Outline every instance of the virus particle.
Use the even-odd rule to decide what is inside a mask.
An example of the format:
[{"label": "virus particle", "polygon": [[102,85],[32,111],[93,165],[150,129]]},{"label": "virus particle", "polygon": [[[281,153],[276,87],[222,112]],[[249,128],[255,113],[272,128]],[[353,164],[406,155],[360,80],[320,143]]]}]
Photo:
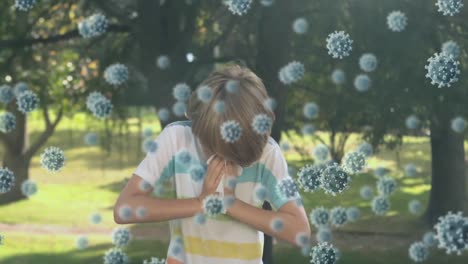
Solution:
[{"label": "virus particle", "polygon": [[462,133],[465,129],[466,125],[466,121],[463,117],[459,116],[451,120],[451,126],[452,130],[458,133]]},{"label": "virus particle", "polygon": [[185,102],[181,101],[178,101],[174,103],[172,107],[172,112],[173,112],[175,116],[180,117],[184,116],[187,109],[187,106]]},{"label": "virus particle", "polygon": [[332,56],[332,58],[337,58],[341,59],[350,55],[350,53],[352,50],[352,46],[353,40],[351,40],[349,34],[348,34],[343,31],[336,31],[334,32],[329,34],[327,39],[326,40],[327,43],[326,46],[328,50],[328,54]]},{"label": "virus particle", "polygon": [[373,154],[373,147],[370,143],[366,142],[362,142],[357,148],[356,151],[364,154],[366,158],[372,156]]},{"label": "virus particle", "polygon": [[462,2],[462,0],[437,0],[436,5],[438,8],[438,12],[442,13],[445,16],[452,16],[460,12],[461,8],[464,6]]},{"label": "virus particle", "polygon": [[14,96],[18,97],[19,95],[20,94],[25,91],[29,91],[27,90],[29,89],[27,84],[23,82],[20,82],[16,84],[13,89]]},{"label": "virus particle", "polygon": [[169,120],[170,116],[170,111],[166,108],[160,108],[158,111],[158,116],[161,121],[165,122]]},{"label": "virus particle", "polygon": [[158,145],[156,141],[150,138],[145,139],[142,144],[142,149],[144,153],[153,153],[157,151],[158,147]]},{"label": "virus particle", "polygon": [[82,236],[78,236],[75,243],[77,248],[77,249],[82,250],[88,247],[89,241],[88,243],[88,238],[86,236],[80,235]]},{"label": "virus particle", "polygon": [[268,191],[265,187],[261,185],[257,185],[254,190],[254,200],[255,200],[257,204],[262,204],[266,199],[268,195]]},{"label": "virus particle", "polygon": [[281,82],[287,85],[300,81],[304,76],[305,74],[305,68],[303,64],[297,61],[293,61],[284,66],[280,69],[280,70],[278,75]]},{"label": "virus particle", "polygon": [[225,89],[230,93],[237,93],[239,91],[240,83],[238,80],[228,80],[225,84]]},{"label": "virus particle", "polygon": [[377,196],[372,200],[371,205],[372,211],[376,214],[380,216],[382,216],[386,214],[390,208],[390,201],[387,196]]},{"label": "virus particle", "polygon": [[219,114],[224,113],[225,109],[225,102],[221,100],[217,100],[213,105],[213,110],[217,113]]},{"label": "virus particle", "polygon": [[263,103],[264,107],[269,110],[273,112],[275,109],[277,105],[277,103],[275,99],[270,97],[266,99]]},{"label": "virus particle", "polygon": [[190,164],[192,160],[192,156],[188,150],[182,149],[184,150],[180,150],[176,155],[176,161],[180,164],[186,165],[190,165]]},{"label": "virus particle", "polygon": [[327,146],[323,144],[319,144],[314,148],[312,152],[312,156],[319,162],[323,162],[327,160],[329,155],[329,150]]},{"label": "virus particle", "polygon": [[421,123],[421,122],[417,116],[413,115],[411,115],[407,117],[405,121],[405,124],[408,129],[410,129],[414,130],[419,128]]},{"label": "virus particle", "polygon": [[4,133],[8,133],[13,131],[16,127],[16,119],[15,115],[9,112],[5,112],[1,114],[0,115],[0,131]]},{"label": "virus particle", "polygon": [[347,218],[350,222],[354,222],[358,220],[361,214],[359,208],[355,207],[349,207],[351,208],[347,208],[346,211]]},{"label": "virus particle", "polygon": [[34,92],[30,91],[23,91],[17,98],[17,102],[18,110],[24,114],[30,113],[31,112],[36,109],[39,105],[39,99],[37,95]]},{"label": "virus particle", "polygon": [[305,104],[303,108],[303,113],[306,118],[310,119],[314,119],[318,117],[319,108],[317,104],[312,102],[309,102]]},{"label": "virus particle", "polygon": [[399,11],[392,11],[387,17],[387,24],[389,29],[394,32],[402,32],[406,28],[408,21],[407,17],[403,12]]},{"label": "virus particle", "polygon": [[17,10],[24,11],[28,11],[32,9],[36,3],[36,0],[15,0],[15,7]]},{"label": "virus particle", "polygon": [[78,30],[80,34],[83,38],[90,38],[99,36],[103,34],[107,31],[108,25],[108,20],[103,14],[97,13],[85,19],[78,24]]},{"label": "virus particle", "polygon": [[84,138],[84,142],[86,145],[93,146],[98,144],[98,136],[97,134],[93,132],[88,132],[90,133],[85,134]]},{"label": "virus particle", "polygon": [[0,102],[6,104],[10,102],[14,97],[13,89],[10,86],[6,85],[1,85],[0,88]]},{"label": "virus particle", "polygon": [[102,93],[98,92],[92,92],[88,95],[86,103],[88,109],[92,112],[94,116],[101,119],[109,117],[112,111],[113,107],[113,106],[109,99],[106,98]]},{"label": "virus particle", "polygon": [[275,190],[277,192],[278,196],[283,198],[290,199],[297,198],[301,197],[299,195],[298,188],[294,181],[291,177],[286,177],[277,183]]},{"label": "virus particle", "polygon": [[272,6],[273,5],[275,0],[261,0],[260,2],[263,6],[268,7]]},{"label": "virus particle", "polygon": [[392,177],[388,176],[382,176],[377,182],[377,189],[380,195],[384,196],[388,196],[392,194],[396,191],[397,187],[397,183],[396,182]]},{"label": "virus particle", "polygon": [[12,171],[11,171],[6,167],[2,168],[0,168],[0,193],[5,193],[11,190],[11,189],[15,184],[15,177]]},{"label": "virus particle", "polygon": [[377,67],[378,63],[377,58],[374,54],[370,53],[366,53],[361,56],[359,61],[359,65],[362,70],[366,72],[374,72]]},{"label": "virus particle", "polygon": [[242,132],[242,129],[240,125],[237,121],[233,120],[229,120],[222,123],[220,127],[220,131],[221,133],[222,139],[228,143],[233,143],[239,140],[241,136]]},{"label": "virus particle", "polygon": [[301,247],[305,247],[310,245],[310,237],[306,234],[302,232],[300,232],[296,234],[295,240],[296,244],[300,246]]},{"label": "virus particle", "polygon": [[429,250],[427,246],[424,243],[420,242],[413,242],[409,248],[409,257],[415,262],[421,262],[427,259],[429,254]]},{"label": "virus particle", "polygon": [[153,257],[149,260],[144,260],[143,264],[164,264],[166,263],[166,259],[162,258],[161,259],[154,257]]},{"label": "virus particle", "polygon": [[120,207],[118,211],[119,217],[124,220],[129,220],[132,216],[133,215],[132,208],[126,205],[124,205]]},{"label": "virus particle", "polygon": [[413,177],[417,175],[418,171],[417,166],[415,164],[411,163],[410,163],[406,165],[404,169],[404,172],[407,177]]},{"label": "virus particle", "polygon": [[355,87],[358,92],[364,92],[368,91],[371,86],[372,82],[369,76],[365,74],[360,74],[355,77],[354,84]]},{"label": "virus particle", "polygon": [[315,208],[310,212],[309,217],[311,224],[318,228],[324,227],[328,226],[330,219],[330,214],[329,210],[328,210],[323,207],[318,207],[316,208]]},{"label": "virus particle", "polygon": [[107,83],[108,83],[115,86],[120,85],[124,83],[128,80],[129,76],[129,72],[128,67],[123,64],[119,63],[117,63],[111,65],[107,67],[104,73],[104,77]]},{"label": "virus particle", "polygon": [[338,258],[338,250],[331,245],[326,242],[322,242],[324,243],[319,243],[318,245],[314,246],[310,252],[310,256],[311,258],[310,263],[315,264],[334,264],[337,262]]},{"label": "virus particle", "polygon": [[344,225],[348,222],[347,214],[347,210],[345,208],[341,207],[335,207],[330,210],[330,221],[332,225],[336,227],[340,227]]},{"label": "virus particle", "polygon": [[247,13],[250,8],[251,8],[252,0],[228,0],[227,3],[229,10],[232,14],[241,16]]},{"label": "virus particle", "polygon": [[139,206],[136,210],[136,214],[137,218],[141,218],[140,219],[145,217],[147,214],[147,209],[145,207]]},{"label": "virus particle", "polygon": [[151,137],[153,135],[153,131],[151,127],[147,127],[145,128],[144,128],[142,132],[142,136],[145,138]]},{"label": "virus particle", "polygon": [[456,59],[460,56],[461,52],[459,45],[454,41],[447,41],[443,43],[442,46],[441,51],[442,49],[442,54],[448,57],[452,57],[452,58]]},{"label": "virus particle", "polygon": [[235,190],[236,184],[237,186],[237,181],[236,177],[230,176],[229,175],[226,179],[226,183],[225,187],[231,190]]},{"label": "virus particle", "polygon": [[281,232],[284,228],[284,223],[282,219],[278,218],[274,218],[270,223],[270,228],[275,232]]},{"label": "virus particle", "polygon": [[462,250],[468,250],[468,217],[463,217],[461,211],[454,215],[451,211],[444,216],[439,217],[437,224],[434,227],[436,231],[436,238],[438,242],[438,247],[445,250],[448,255],[456,251],[459,256]]},{"label": "virus particle", "polygon": [[408,209],[411,214],[416,215],[420,214],[423,208],[421,202],[418,200],[411,200],[408,204]]},{"label": "virus particle", "polygon": [[251,124],[254,131],[259,134],[268,134],[272,128],[273,122],[272,118],[265,114],[257,114],[253,119],[252,124]]},{"label": "virus particle", "polygon": [[191,94],[191,90],[189,86],[185,83],[179,83],[175,85],[173,89],[173,97],[178,101],[186,102],[190,97]]},{"label": "virus particle", "polygon": [[214,195],[209,195],[204,198],[203,201],[203,210],[206,215],[210,217],[215,217],[221,214],[225,214],[226,210],[223,198],[216,194],[212,194]]},{"label": "virus particle", "polygon": [[280,144],[280,149],[284,152],[286,152],[290,150],[291,148],[290,143],[286,141],[281,140],[279,146]]},{"label": "virus particle", "polygon": [[46,148],[40,157],[41,159],[41,163],[42,167],[49,171],[54,173],[57,172],[63,168],[65,162],[65,158],[64,153],[61,149],[57,147],[52,146],[47,148]]},{"label": "virus particle", "polygon": [[197,91],[197,96],[199,100],[205,103],[208,103],[211,99],[213,95],[213,91],[212,90],[209,86],[205,85],[202,85]]},{"label": "virus particle", "polygon": [[331,77],[331,79],[333,83],[337,85],[341,85],[345,83],[346,81],[346,76],[344,71],[340,69],[336,69],[332,72]]},{"label": "virus particle", "polygon": [[434,232],[430,231],[428,231],[423,235],[423,239],[422,240],[424,244],[428,247],[432,247],[436,245],[437,244],[436,235]]},{"label": "virus particle", "polygon": [[196,224],[203,225],[206,223],[207,219],[205,215],[203,214],[198,214],[194,216],[194,220]]},{"label": "virus particle", "polygon": [[372,199],[373,195],[373,191],[372,187],[368,186],[363,186],[360,190],[360,195],[363,199],[368,200]]},{"label": "virus particle", "polygon": [[305,165],[304,167],[300,168],[300,170],[297,175],[298,182],[300,187],[306,192],[313,192],[320,188],[321,181],[320,180],[322,173],[326,166],[322,165]]},{"label": "virus particle", "polygon": [[157,57],[156,62],[157,67],[162,70],[165,70],[169,68],[171,64],[170,58],[166,55],[161,55]]},{"label": "virus particle", "polygon": [[355,174],[361,172],[366,166],[366,156],[361,152],[356,151],[354,152],[347,152],[343,158],[342,163],[343,170],[350,174]]},{"label": "virus particle", "polygon": [[351,181],[351,177],[336,163],[331,164],[327,165],[322,174],[321,181],[321,187],[325,192],[334,196],[337,194],[341,193],[348,188]]},{"label": "virus particle", "polygon": [[23,181],[21,185],[21,190],[22,194],[28,197],[29,197],[37,193],[37,184],[33,181],[28,179],[28,180]]},{"label": "virus particle", "polygon": [[331,242],[332,238],[332,233],[330,229],[331,228],[325,227],[320,227],[317,232],[316,234],[316,238],[319,243],[327,242]]},{"label": "virus particle", "polygon": [[144,192],[146,192],[150,190],[152,186],[151,185],[150,183],[145,180],[141,180],[143,181],[140,181],[139,185],[139,189]]},{"label": "virus particle", "polygon": [[386,175],[389,171],[389,170],[383,167],[378,167],[376,168],[375,168],[374,172],[374,176],[378,179]]},{"label": "virus particle", "polygon": [[102,219],[102,218],[101,214],[100,214],[96,212],[96,213],[91,214],[89,217],[89,221],[93,224],[97,224],[101,223]]},{"label": "virus particle", "polygon": [[426,78],[431,79],[431,84],[436,85],[440,88],[445,87],[450,87],[454,83],[458,81],[458,75],[460,74],[460,70],[458,68],[459,62],[455,58],[451,57],[441,54],[436,53],[428,59],[428,64],[424,67],[427,71]]},{"label": "virus particle", "polygon": [[302,18],[297,18],[293,23],[293,31],[297,34],[305,34],[308,30],[308,26],[309,26],[307,21],[305,18],[301,17]]},{"label": "virus particle", "polygon": [[127,255],[119,248],[112,248],[107,251],[104,256],[104,264],[127,264],[129,263],[129,259]]},{"label": "virus particle", "polygon": [[301,132],[304,136],[309,135],[311,135],[315,133],[316,129],[314,125],[312,124],[304,124],[301,130]]},{"label": "virus particle", "polygon": [[112,236],[112,243],[117,247],[123,247],[128,245],[132,238],[132,236],[129,230],[130,229],[128,229],[124,227],[117,227],[113,229]]},{"label": "virus particle", "polygon": [[205,167],[200,164],[192,164],[188,170],[192,180],[195,182],[202,182],[205,176],[206,170],[205,172]]}]

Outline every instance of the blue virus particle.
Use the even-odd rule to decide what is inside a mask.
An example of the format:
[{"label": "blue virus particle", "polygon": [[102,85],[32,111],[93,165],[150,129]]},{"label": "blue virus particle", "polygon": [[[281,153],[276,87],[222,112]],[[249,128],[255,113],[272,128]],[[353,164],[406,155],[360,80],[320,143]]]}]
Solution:
[{"label": "blue virus particle", "polygon": [[364,92],[368,91],[372,84],[372,82],[370,78],[367,74],[360,74],[355,77],[354,84],[355,87],[358,92]]},{"label": "blue virus particle", "polygon": [[196,224],[201,225],[205,225],[207,220],[206,215],[202,214],[198,214],[194,216],[194,220]]},{"label": "blue virus particle", "polygon": [[423,239],[422,240],[424,244],[428,247],[432,247],[436,245],[437,243],[436,237],[436,233],[432,231],[428,231],[423,235]]},{"label": "blue virus particle", "polygon": [[260,2],[263,6],[268,7],[272,6],[274,4],[275,0],[261,0]]},{"label": "blue virus particle", "polygon": [[333,226],[338,227],[344,226],[348,221],[347,215],[347,211],[345,208],[341,207],[335,207],[330,210],[330,222]]},{"label": "blue virus particle", "polygon": [[144,218],[147,214],[147,209],[145,207],[139,206],[136,210],[136,217],[139,218]]},{"label": "blue virus particle", "polygon": [[299,81],[304,78],[305,72],[305,68],[303,64],[297,61],[293,61],[282,67],[278,73],[279,79],[283,84],[289,85]]},{"label": "blue virus particle", "polygon": [[281,150],[284,152],[286,152],[290,150],[291,148],[291,146],[289,142],[281,140],[279,145]]},{"label": "blue virus particle", "polygon": [[413,177],[417,175],[418,171],[417,166],[415,164],[411,163],[410,163],[406,165],[405,164],[404,172],[407,177]]},{"label": "blue virus particle", "polygon": [[310,263],[315,264],[333,264],[337,263],[338,258],[338,251],[333,245],[328,243],[329,242],[325,242],[321,243],[317,244],[319,245],[314,246],[310,252],[310,256],[311,258]]},{"label": "blue virus particle", "polygon": [[315,133],[316,131],[316,127],[312,124],[304,124],[301,130],[301,132],[304,136],[309,135],[311,135]]},{"label": "blue virus particle", "polygon": [[309,219],[312,225],[313,225],[318,228],[324,227],[328,226],[330,219],[330,214],[329,210],[323,207],[317,207],[312,210],[309,215]]},{"label": "blue virus particle", "polygon": [[98,135],[96,133],[92,132],[87,132],[89,133],[86,133],[83,140],[86,145],[93,146],[98,144]]},{"label": "blue virus particle", "polygon": [[14,96],[18,97],[19,95],[20,94],[25,91],[29,90],[28,85],[24,82],[20,82],[16,84],[13,89]]},{"label": "blue virus particle", "polygon": [[50,172],[54,173],[59,171],[63,168],[65,161],[65,157],[64,153],[60,148],[53,146],[46,148],[40,157],[41,159],[41,166]]},{"label": "blue virus particle", "polygon": [[204,103],[208,103],[211,99],[213,97],[213,93],[212,89],[208,86],[206,85],[204,85],[200,87],[199,88],[197,91],[197,95],[198,99]]},{"label": "blue virus particle", "polygon": [[23,195],[29,197],[37,193],[37,184],[33,181],[28,179],[28,180],[23,181],[21,185],[21,191]]},{"label": "blue virus particle", "polygon": [[1,85],[0,88],[0,102],[6,104],[10,102],[14,97],[13,89],[10,86],[6,85]]},{"label": "blue virus particle", "polygon": [[316,235],[316,240],[320,243],[327,242],[331,242],[332,238],[332,232],[330,228],[326,227],[320,227],[317,232]]},{"label": "blue virus particle", "polygon": [[37,95],[34,92],[30,91],[24,91],[18,96],[17,97],[17,102],[18,110],[24,114],[30,113],[34,110],[39,107],[39,99]]},{"label": "blue virus particle", "polygon": [[191,90],[189,86],[185,83],[179,83],[175,85],[173,89],[173,96],[177,101],[181,101],[185,102],[189,99],[191,94]]},{"label": "blue virus particle", "polygon": [[164,122],[168,121],[170,117],[170,111],[166,108],[160,108],[157,113],[160,120]]},{"label": "blue virus particle", "polygon": [[8,133],[13,131],[16,127],[16,116],[13,114],[9,112],[5,112],[1,114],[0,115],[0,131],[4,133]]},{"label": "blue virus particle", "polygon": [[305,18],[301,17],[294,20],[293,25],[293,31],[297,34],[305,34],[308,30],[309,25],[308,24],[307,20]]},{"label": "blue virus particle", "polygon": [[174,103],[172,107],[172,112],[173,112],[175,116],[180,117],[184,116],[187,109],[187,104],[185,102],[181,101],[178,101]]},{"label": "blue virus particle", "polygon": [[310,119],[314,119],[318,117],[319,107],[316,103],[310,102],[309,102],[305,104],[303,108],[303,113],[306,118]]},{"label": "blue virus particle", "polygon": [[466,126],[466,121],[463,117],[459,116],[451,120],[451,126],[452,130],[458,133],[462,133],[465,130]]},{"label": "blue virus particle", "polygon": [[273,122],[272,118],[265,114],[258,114],[254,116],[254,117],[251,124],[254,131],[257,133],[262,135],[267,134],[269,133],[272,127],[273,123]]},{"label": "blue virus particle", "polygon": [[278,195],[283,198],[290,199],[297,198],[301,197],[299,195],[298,188],[294,181],[291,177],[286,177],[279,181],[276,186],[275,190]]},{"label": "blue virus particle", "polygon": [[11,189],[15,184],[15,176],[11,170],[10,170],[6,167],[2,168],[0,168],[0,193],[5,193],[11,190]]},{"label": "blue virus particle", "polygon": [[420,126],[421,122],[417,116],[413,115],[410,115],[406,118],[405,123],[406,127],[413,130],[418,129]]},{"label": "blue virus particle", "polygon": [[104,77],[107,83],[108,83],[115,86],[120,85],[124,83],[128,80],[129,76],[129,71],[127,66],[123,64],[119,63],[117,63],[111,65],[107,67],[104,73]]},{"label": "blue virus particle", "polygon": [[108,25],[108,21],[106,17],[102,14],[100,13],[96,13],[86,18],[80,22],[79,22],[78,26],[78,30],[80,34],[83,38],[90,38],[99,36],[103,34],[107,31]]},{"label": "blue virus particle", "polygon": [[139,185],[139,189],[144,192],[146,192],[150,190],[152,186],[151,185],[150,183],[145,180],[141,180],[143,181],[140,181]]},{"label": "blue virus particle", "polygon": [[165,70],[169,68],[171,64],[170,58],[166,55],[161,55],[157,57],[156,62],[157,67],[162,70]]},{"label": "blue virus particle", "polygon": [[360,195],[363,199],[368,200],[372,199],[373,195],[374,195],[373,188],[370,186],[362,186],[360,190]]},{"label": "blue virus particle", "polygon": [[332,72],[331,77],[331,79],[333,83],[337,85],[341,85],[345,83],[346,81],[346,75],[344,71],[340,69],[336,69]]},{"label": "blue virus particle", "polygon": [[237,186],[237,181],[236,177],[231,176],[227,176],[226,179],[226,183],[225,187],[231,190],[235,190],[236,184]]},{"label": "blue virus particle", "polygon": [[35,5],[36,4],[36,0],[15,0],[15,7],[17,10],[24,11],[28,11],[32,9]]},{"label": "blue virus particle", "polygon": [[295,239],[296,244],[300,246],[301,247],[306,247],[310,245],[310,238],[306,233],[300,232],[296,234]]},{"label": "blue virus particle", "polygon": [[377,189],[380,195],[387,196],[391,195],[392,194],[396,191],[397,187],[397,182],[392,177],[388,176],[382,176],[377,182]]},{"label": "blue virus particle", "polygon": [[276,100],[273,98],[270,97],[266,99],[265,100],[263,103],[264,107],[269,110],[273,112],[276,108],[277,104]]},{"label": "blue virus particle", "polygon": [[105,254],[103,258],[104,258],[104,264],[127,264],[129,263],[129,259],[127,255],[119,248],[110,248]]},{"label": "blue virus particle", "polygon": [[132,216],[133,215],[132,208],[126,205],[122,205],[124,206],[119,207],[118,213],[119,217],[123,220],[129,220]]},{"label": "blue virus particle", "polygon": [[105,98],[102,98],[102,99],[96,102],[94,106],[94,108],[93,115],[100,119],[102,119],[110,117],[111,114],[113,109],[113,106],[109,99]]},{"label": "blue virus particle", "polygon": [[247,13],[250,8],[251,8],[252,0],[228,0],[227,3],[229,10],[232,14],[241,16]]},{"label": "blue virus particle", "polygon": [[263,203],[266,199],[268,195],[268,189],[261,185],[257,185],[254,190],[254,199],[257,204],[259,204]]},{"label": "blue virus particle", "polygon": [[373,155],[373,147],[370,143],[366,142],[362,142],[357,148],[356,151],[363,153],[366,157],[369,157]]},{"label": "blue virus particle", "polygon": [[149,260],[145,260],[144,259],[143,264],[164,264],[166,263],[166,259],[162,258],[161,259],[156,257],[151,257],[151,259]]},{"label": "blue virus particle", "polygon": [[306,192],[313,192],[319,189],[320,187],[321,181],[320,179],[325,168],[325,166],[323,165],[312,165],[308,164],[301,168],[297,175],[297,179],[300,187]]},{"label": "blue virus particle", "polygon": [[437,0],[436,5],[438,8],[438,12],[442,13],[445,16],[452,16],[460,12],[461,8],[465,5],[462,2],[462,0]]},{"label": "blue virus particle", "polygon": [[326,40],[327,43],[326,46],[328,50],[328,54],[332,56],[332,58],[337,58],[342,59],[345,57],[349,56],[352,49],[353,40],[351,40],[349,34],[348,34],[344,31],[336,31],[334,32],[329,34]]},{"label": "blue virus particle", "polygon": [[153,153],[157,151],[158,147],[158,145],[156,141],[150,138],[148,138],[144,140],[142,144],[142,149],[144,153]]},{"label": "blue virus particle", "polygon": [[142,136],[145,138],[151,137],[153,135],[153,131],[151,127],[147,127],[145,128],[144,128],[142,132]]},{"label": "blue virus particle", "polygon": [[90,224],[91,223],[93,224],[97,224],[101,223],[102,219],[102,217],[100,213],[94,212],[96,213],[92,213],[89,217]]},{"label": "blue virus particle", "polygon": [[180,164],[186,165],[186,166],[190,165],[190,164],[192,160],[192,156],[188,150],[184,149],[182,150],[180,150],[176,155],[176,161]]},{"label": "blue virus particle", "polygon": [[347,173],[351,174],[355,174],[361,172],[366,166],[366,157],[362,152],[356,151],[352,151],[354,152],[350,152],[346,153],[342,160],[342,167]]},{"label": "blue virus particle", "polygon": [[238,80],[228,80],[225,84],[225,89],[230,93],[237,93],[239,91],[240,83]]},{"label": "blue virus particle", "polygon": [[87,236],[81,235],[82,236],[78,236],[75,243],[77,248],[77,249],[82,250],[88,247],[89,242]]},{"label": "blue virus particle", "polygon": [[221,214],[225,214],[226,212],[226,206],[225,206],[223,197],[219,195],[215,194],[211,195],[207,195],[203,200],[203,210],[205,214],[209,217],[215,217]]},{"label": "blue virus particle", "polygon": [[220,127],[220,132],[223,140],[227,142],[228,143],[233,143],[239,140],[241,136],[242,132],[242,129],[238,121],[233,120],[229,120],[224,122],[223,122]]},{"label": "blue virus particle", "polygon": [[200,164],[192,164],[189,169],[189,175],[190,173],[191,179],[195,182],[202,182],[205,176],[206,170],[205,172],[205,167]]},{"label": "blue virus particle", "polygon": [[427,259],[429,255],[429,250],[427,246],[422,242],[415,242],[411,244],[408,251],[409,253],[409,257],[415,262],[421,262]]},{"label": "blue virus particle", "polygon": [[460,47],[455,41],[449,40],[451,41],[447,41],[442,44],[442,49],[441,47],[442,54],[448,57],[452,57],[452,58],[456,59],[460,56],[461,52]]},{"label": "blue virus particle", "polygon": [[450,87],[454,83],[458,81],[458,77],[461,71],[458,68],[459,62],[455,58],[447,56],[441,53],[441,54],[436,53],[428,59],[428,64],[424,66],[427,71],[426,78],[429,78],[431,80],[431,84],[436,85],[440,88],[445,87]]},{"label": "blue virus particle", "polygon": [[361,56],[359,61],[359,65],[362,70],[366,72],[372,72],[376,70],[378,63],[377,57],[374,54],[370,53],[366,53]]},{"label": "blue virus particle", "polygon": [[325,168],[322,174],[321,181],[321,186],[325,193],[330,194],[334,196],[342,192],[349,187],[349,183],[351,182],[351,178],[346,171],[345,171],[336,163],[331,163]]},{"label": "blue virus particle", "polygon": [[284,228],[284,221],[282,219],[278,218],[274,218],[270,223],[270,228],[275,232],[281,232]]},{"label": "blue virus particle", "polygon": [[95,110],[94,109],[94,106],[97,101],[101,100],[106,97],[102,94],[102,93],[94,91],[90,93],[89,93],[87,97],[86,102],[87,108],[91,111]]},{"label": "blue virus particle", "polygon": [[387,24],[389,29],[394,32],[402,32],[406,28],[408,21],[407,17],[403,12],[399,11],[392,11],[387,17]]},{"label": "blue virus particle", "polygon": [[371,208],[373,212],[377,215],[382,216],[386,214],[389,210],[391,205],[388,196],[375,196],[371,203]]},{"label": "blue virus particle", "polygon": [[468,217],[463,217],[461,212],[454,214],[452,212],[448,212],[446,215],[439,217],[438,221],[434,227],[436,231],[436,238],[438,242],[438,248],[445,249],[447,254],[455,252],[459,255],[461,254],[461,251],[468,249]]},{"label": "blue virus particle", "polygon": [[225,102],[222,100],[216,100],[216,101],[213,105],[213,110],[217,113],[219,114],[224,113],[225,109]]},{"label": "blue virus particle", "polygon": [[378,167],[374,169],[374,176],[378,179],[382,177],[388,173],[389,173],[389,170],[387,168],[383,167]]},{"label": "blue virus particle", "polygon": [[117,247],[124,247],[128,245],[132,238],[132,236],[129,229],[124,227],[117,227],[113,229],[112,236],[112,243]]},{"label": "blue virus particle", "polygon": [[314,148],[312,152],[312,156],[319,162],[323,162],[327,160],[329,155],[329,150],[327,146],[323,144],[319,144]]},{"label": "blue virus particle", "polygon": [[416,215],[420,214],[422,210],[423,209],[422,204],[419,200],[414,200],[416,199],[412,200],[408,203],[408,209],[411,214]]},{"label": "blue virus particle", "polygon": [[351,222],[356,222],[359,218],[361,214],[359,208],[355,207],[349,207],[351,208],[347,208],[346,211],[347,219]]}]

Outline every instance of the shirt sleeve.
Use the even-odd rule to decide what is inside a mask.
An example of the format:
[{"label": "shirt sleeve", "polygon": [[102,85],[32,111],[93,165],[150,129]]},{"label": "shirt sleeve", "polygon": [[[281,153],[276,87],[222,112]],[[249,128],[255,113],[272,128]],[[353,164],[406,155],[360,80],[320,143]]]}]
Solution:
[{"label": "shirt sleeve", "polygon": [[177,126],[171,126],[167,125],[161,132],[154,141],[157,146],[155,152],[148,152],[143,160],[142,160],[133,173],[137,175],[143,179],[151,185],[155,185],[156,182],[163,177],[165,178],[170,176],[173,172],[170,165],[174,155],[175,151],[175,141],[177,137],[176,132]]}]

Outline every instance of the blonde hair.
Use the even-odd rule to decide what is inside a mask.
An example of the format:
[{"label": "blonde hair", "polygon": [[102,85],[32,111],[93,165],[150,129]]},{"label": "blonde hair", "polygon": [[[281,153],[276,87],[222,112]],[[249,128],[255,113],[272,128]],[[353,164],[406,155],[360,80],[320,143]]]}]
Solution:
[{"label": "blonde hair", "polygon": [[[192,122],[192,133],[197,136],[203,146],[212,153],[216,154],[243,167],[249,166],[260,158],[264,148],[268,141],[271,131],[265,134],[259,134],[253,129],[252,124],[254,117],[259,114],[265,114],[272,119],[272,125],[275,120],[275,115],[273,111],[265,105],[265,101],[269,98],[262,80],[247,68],[236,65],[232,65],[219,70],[212,72],[208,78],[203,81],[191,95],[187,107],[187,116]],[[234,143],[229,143],[223,140],[221,133],[221,125],[227,120],[235,120],[240,124],[242,131],[240,138]],[[212,92],[211,100],[205,102],[201,101],[198,96],[198,90],[205,86],[209,87]],[[236,81],[238,85],[235,92],[229,92],[226,88],[226,83],[231,80]],[[216,101],[224,101],[224,111],[218,113],[214,109]]]}]

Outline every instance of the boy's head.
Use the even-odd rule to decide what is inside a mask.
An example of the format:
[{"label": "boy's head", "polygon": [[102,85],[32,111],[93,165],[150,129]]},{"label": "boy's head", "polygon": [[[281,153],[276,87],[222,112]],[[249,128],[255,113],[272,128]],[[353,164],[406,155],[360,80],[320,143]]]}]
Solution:
[{"label": "boy's head", "polygon": [[[275,115],[273,111],[266,107],[265,102],[269,97],[261,79],[248,69],[237,65],[234,65],[212,72],[208,78],[204,80],[192,94],[189,100],[186,115],[192,122],[192,131],[200,140],[202,145],[209,151],[218,155],[243,167],[249,166],[260,158],[264,147],[267,143],[270,133],[264,134],[259,134],[253,129],[252,124],[254,117],[259,114],[265,114],[271,118],[274,123]],[[240,138],[235,143],[229,143],[223,140],[221,133],[221,125],[227,120],[235,120],[240,124],[242,131]],[[200,100],[198,96],[199,89],[205,86],[209,87],[212,92],[212,96],[210,100],[205,102]],[[215,106],[218,101],[224,101],[224,111],[215,110]]]}]

